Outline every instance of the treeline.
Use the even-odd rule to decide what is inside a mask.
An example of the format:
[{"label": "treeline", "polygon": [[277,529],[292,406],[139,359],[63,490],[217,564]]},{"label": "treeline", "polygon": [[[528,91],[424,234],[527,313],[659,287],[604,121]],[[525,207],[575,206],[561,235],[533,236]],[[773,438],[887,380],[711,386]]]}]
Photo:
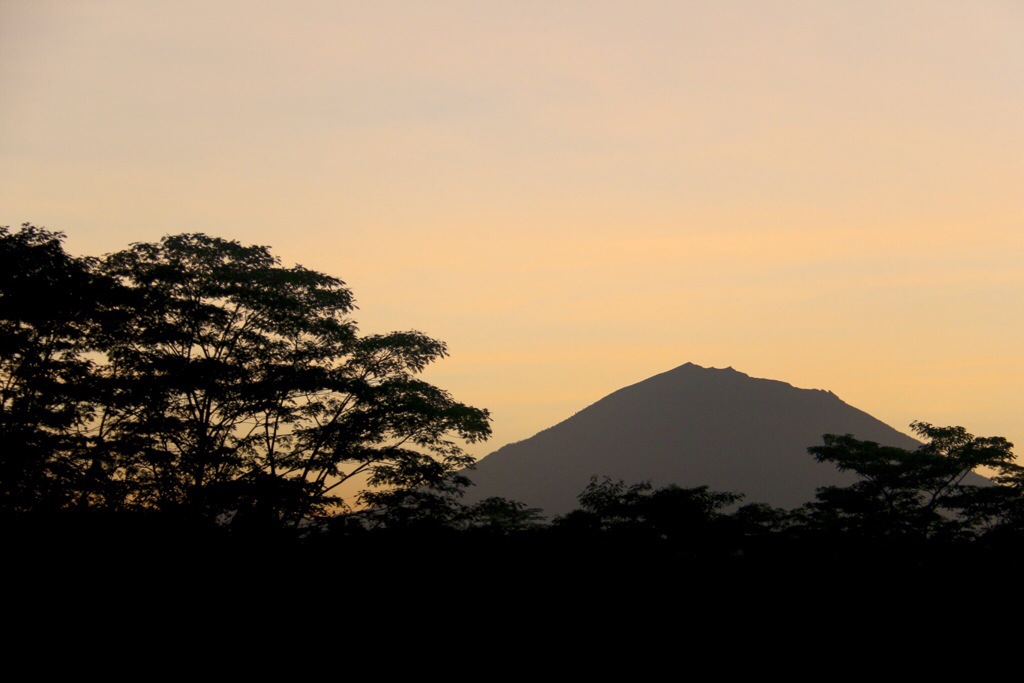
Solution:
[{"label": "treeline", "polygon": [[[520,502],[495,498],[466,506],[461,497],[469,481],[460,473],[473,462],[461,446],[490,435],[488,411],[463,404],[419,376],[426,366],[448,353],[443,343],[414,330],[362,336],[352,318],[354,298],[341,280],[298,266],[284,267],[267,249],[199,234],[175,235],[99,258],[67,255],[62,234],[25,224],[18,232],[0,227],[0,515],[7,544],[48,544],[53,548],[244,549],[285,547],[308,556],[358,555],[363,563],[430,558],[589,566],[634,563],[711,572],[827,563],[851,566],[880,559],[911,564],[1016,557],[1024,531],[1024,471],[1015,463],[1011,444],[999,437],[975,437],[959,427],[912,425],[925,444],[912,452],[833,434],[808,452],[824,466],[854,472],[856,484],[819,489],[815,500],[793,511],[743,501],[740,493],[595,479],[579,494],[577,510],[551,520]],[[994,476],[989,486],[970,482],[967,475],[980,467]]]},{"label": "treeline", "polygon": [[[549,520],[521,503],[493,497],[471,506],[453,505],[428,516],[383,520],[376,527],[360,515],[337,517],[308,537],[310,548],[330,554],[342,548],[366,550],[365,556],[400,566],[424,557],[447,558],[455,565],[485,566],[499,574],[511,568],[524,573],[555,568],[578,573],[578,581],[625,579],[647,581],[654,587],[686,577],[718,586],[740,579],[757,581],[750,587],[768,590],[773,580],[782,585],[816,585],[831,592],[840,580],[857,589],[923,593],[957,579],[967,586],[1024,566],[1024,483],[1009,442],[999,437],[975,437],[960,427],[941,427],[919,422],[911,426],[925,443],[914,451],[889,447],[843,435],[824,435],[823,444],[807,450],[824,467],[835,467],[858,475],[852,485],[822,487],[811,502],[789,511],[760,503],[745,503],[740,493],[671,485],[661,488],[595,477],[579,495],[577,509]],[[976,468],[985,468],[992,480],[968,476]]]}]

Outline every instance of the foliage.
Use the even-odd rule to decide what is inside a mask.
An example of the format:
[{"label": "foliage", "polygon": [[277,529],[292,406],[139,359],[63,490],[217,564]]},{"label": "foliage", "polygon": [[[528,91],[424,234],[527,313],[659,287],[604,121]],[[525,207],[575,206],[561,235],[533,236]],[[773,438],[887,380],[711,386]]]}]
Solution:
[{"label": "foliage", "polygon": [[712,491],[706,486],[683,488],[671,485],[655,490],[649,482],[627,485],[622,481],[594,477],[578,497],[580,508],[558,519],[557,523],[564,528],[633,535],[642,534],[672,542],[691,541],[705,539],[717,529],[725,516],[721,510],[741,500],[742,496],[734,493]]},{"label": "foliage", "polygon": [[[7,278],[3,282],[4,441],[21,432],[30,433],[18,462],[46,463],[54,491],[27,484],[30,475],[4,476],[5,487],[26,489],[21,506],[5,503],[7,509],[68,505],[71,497],[90,507],[114,510],[156,509],[260,528],[343,510],[347,503],[336,492],[359,481],[361,504],[388,505],[386,493],[397,489],[451,491],[466,483],[457,472],[473,462],[459,444],[486,438],[490,432],[488,411],[466,406],[418,376],[429,364],[448,355],[444,343],[416,331],[361,336],[350,314],[355,308],[351,292],[339,279],[298,266],[285,267],[265,248],[195,233],[169,236],[156,243],[140,243],[100,260],[69,258],[60,247],[61,235],[27,227],[15,235],[2,233]],[[104,316],[93,295],[97,281],[118,294],[112,315]],[[69,449],[89,478],[56,471],[57,454]],[[26,288],[53,293],[49,308],[37,311],[27,304]],[[42,438],[55,435],[63,440],[60,447]]]},{"label": "foliage", "polygon": [[21,512],[43,508],[57,508],[74,504],[87,472],[78,456],[84,444],[80,433],[91,416],[94,395],[91,380],[93,364],[88,355],[98,322],[108,318],[117,293],[111,282],[95,274],[96,260],[71,258],[63,249],[64,234],[25,224],[16,232],[0,226],[0,445],[0,511]]},{"label": "foliage", "polygon": [[538,528],[542,523],[544,519],[539,508],[528,507],[525,503],[501,497],[489,497],[468,508],[464,513],[464,519],[467,527],[492,533],[506,535]]},{"label": "foliage", "polygon": [[974,437],[961,427],[938,427],[921,421],[911,424],[915,432],[929,441],[913,451],[855,439],[850,435],[824,435],[824,445],[808,448],[818,462],[834,464],[840,471],[852,471],[859,475],[859,481],[847,487],[824,487],[818,491],[817,500],[804,510],[809,524],[869,537],[914,538],[953,538],[977,533],[1001,520],[1007,505],[1020,494],[1010,486],[985,486],[964,481],[972,471],[982,466],[998,471],[996,482],[1020,481],[1021,468],[1015,464],[1011,444],[1001,437]]}]

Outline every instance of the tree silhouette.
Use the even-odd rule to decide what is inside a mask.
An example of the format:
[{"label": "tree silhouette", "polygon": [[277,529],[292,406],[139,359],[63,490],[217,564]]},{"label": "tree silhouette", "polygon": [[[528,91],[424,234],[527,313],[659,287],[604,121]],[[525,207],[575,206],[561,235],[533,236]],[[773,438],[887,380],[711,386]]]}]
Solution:
[{"label": "tree silhouette", "polygon": [[133,322],[104,348],[108,361],[101,372],[121,398],[104,405],[101,420],[116,426],[106,435],[120,455],[106,474],[110,480],[127,482],[125,504],[206,515],[232,515],[241,524],[271,525],[335,511],[346,502],[334,493],[344,484],[363,474],[365,486],[360,499],[367,504],[386,505],[382,490],[421,489],[454,493],[464,482],[455,472],[473,462],[457,443],[486,438],[490,432],[488,411],[466,406],[416,375],[432,362],[447,355],[445,344],[416,331],[361,336],[349,315],[354,308],[352,294],[339,279],[298,266],[286,268],[267,249],[200,234],[182,234],[107,256],[101,269],[136,294]]},{"label": "tree silhouette", "polygon": [[96,273],[96,260],[71,258],[63,249],[64,234],[25,223],[17,233],[0,226],[0,512],[22,512],[65,507],[80,501],[90,472],[87,459],[82,457],[86,444],[84,430],[92,414],[96,396],[91,374],[95,366],[87,353],[93,349],[99,327],[109,318],[117,296],[114,284]]},{"label": "tree silhouette", "polygon": [[[268,249],[196,233],[165,237],[157,243],[140,243],[101,259],[75,259],[62,250],[63,235],[26,225],[17,234],[0,228],[0,478],[3,509],[12,512],[75,507],[108,510],[158,510],[253,529],[298,525],[303,519],[344,510],[352,499],[383,510],[403,491],[454,497],[468,481],[457,472],[473,462],[459,444],[486,438],[490,432],[488,411],[467,406],[417,376],[431,363],[448,355],[445,344],[416,331],[361,336],[350,314],[355,308],[351,292],[339,279],[298,266],[284,267]],[[338,494],[346,483],[356,487],[347,500]]]},{"label": "tree silhouette", "polygon": [[694,547],[707,545],[715,535],[726,532],[727,516],[721,511],[743,498],[740,494],[712,491],[706,486],[685,488],[674,485],[654,489],[649,482],[626,485],[624,481],[593,477],[578,497],[580,507],[555,521],[564,529],[587,533],[604,533],[634,540],[651,540],[677,547]]},{"label": "tree silhouette", "polygon": [[539,508],[532,508],[521,502],[500,497],[490,497],[480,501],[466,510],[464,514],[465,523],[468,528],[500,535],[506,535],[539,528],[544,519]]},{"label": "tree silhouette", "polygon": [[816,502],[809,504],[804,511],[812,525],[862,536],[912,539],[953,538],[976,534],[1002,519],[1016,494],[1010,486],[982,486],[964,481],[975,468],[986,467],[997,471],[997,481],[1019,480],[1021,468],[1015,464],[1011,444],[1001,437],[974,437],[961,427],[938,427],[922,421],[911,425],[917,434],[929,441],[913,451],[855,439],[850,435],[823,435],[824,445],[808,448],[818,462],[835,464],[840,471],[854,471],[861,479],[848,487],[830,486],[818,490]]}]

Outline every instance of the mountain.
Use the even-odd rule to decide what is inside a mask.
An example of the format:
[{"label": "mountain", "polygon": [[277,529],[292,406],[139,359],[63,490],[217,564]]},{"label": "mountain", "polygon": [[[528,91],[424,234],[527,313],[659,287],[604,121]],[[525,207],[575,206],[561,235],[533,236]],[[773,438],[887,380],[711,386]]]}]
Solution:
[{"label": "mountain", "polygon": [[511,498],[542,509],[549,516],[564,513],[576,507],[576,497],[594,474],[633,483],[648,480],[657,488],[673,483],[686,487],[708,484],[712,490],[745,493],[744,503],[761,502],[790,509],[813,499],[816,488],[827,485],[848,485],[857,479],[853,473],[840,473],[832,464],[817,464],[806,448],[821,444],[823,433],[852,434],[857,438],[912,450],[921,443],[846,403],[829,391],[796,388],[784,382],[750,377],[731,368],[705,368],[689,363],[616,391],[564,421],[525,440],[505,446],[478,461],[476,469],[465,473],[476,483],[467,493],[468,503],[495,495]]}]

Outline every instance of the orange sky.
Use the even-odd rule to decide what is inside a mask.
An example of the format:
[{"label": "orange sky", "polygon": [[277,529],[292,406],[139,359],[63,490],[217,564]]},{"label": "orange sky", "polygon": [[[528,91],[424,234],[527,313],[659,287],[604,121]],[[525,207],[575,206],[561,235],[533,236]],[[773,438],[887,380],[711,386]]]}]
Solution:
[{"label": "orange sky", "polygon": [[281,258],[342,277],[354,288],[364,331],[417,328],[448,341],[452,355],[428,375],[463,401],[493,410],[495,435],[476,455],[534,434],[620,387],[690,361],[828,390],[905,432],[911,419],[960,424],[979,435],[1003,435],[1024,447],[1024,7],[1017,0],[954,2],[558,2],[57,2],[0,0],[0,224],[31,222],[67,232],[74,253],[100,254],[171,232],[199,231],[273,246]]}]

